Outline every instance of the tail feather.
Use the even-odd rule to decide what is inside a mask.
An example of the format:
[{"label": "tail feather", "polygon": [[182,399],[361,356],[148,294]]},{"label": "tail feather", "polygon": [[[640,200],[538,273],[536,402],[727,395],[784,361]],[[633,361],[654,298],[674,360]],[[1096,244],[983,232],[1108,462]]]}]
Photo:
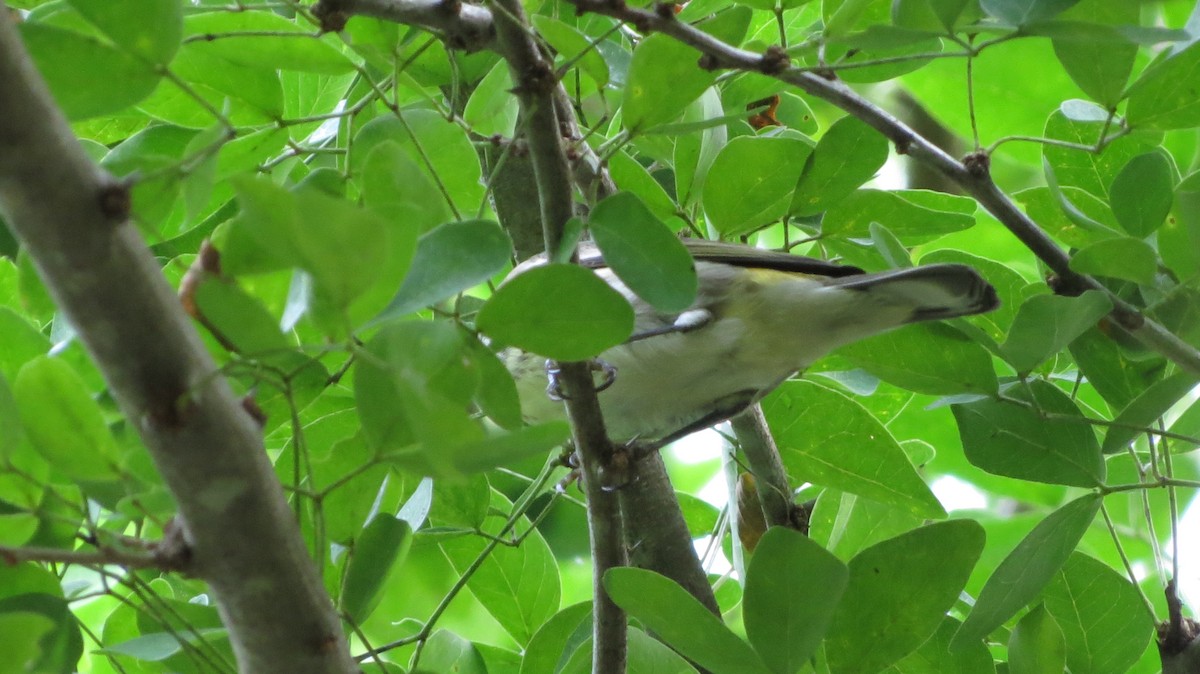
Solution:
[{"label": "tail feather", "polygon": [[988,312],[1000,306],[995,289],[971,267],[959,264],[935,264],[919,267],[831,279],[827,282],[829,286],[862,291],[878,295],[900,304],[907,304],[913,307],[910,322],[951,318]]}]

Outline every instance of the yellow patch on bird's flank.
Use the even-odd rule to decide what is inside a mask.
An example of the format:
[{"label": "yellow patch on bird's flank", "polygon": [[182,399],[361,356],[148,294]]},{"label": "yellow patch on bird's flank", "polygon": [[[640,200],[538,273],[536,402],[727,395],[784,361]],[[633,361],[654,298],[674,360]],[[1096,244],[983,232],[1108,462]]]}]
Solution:
[{"label": "yellow patch on bird's flank", "polygon": [[816,275],[762,268],[747,268],[748,281],[762,285],[768,285],[798,278],[809,279],[816,279],[821,277]]}]

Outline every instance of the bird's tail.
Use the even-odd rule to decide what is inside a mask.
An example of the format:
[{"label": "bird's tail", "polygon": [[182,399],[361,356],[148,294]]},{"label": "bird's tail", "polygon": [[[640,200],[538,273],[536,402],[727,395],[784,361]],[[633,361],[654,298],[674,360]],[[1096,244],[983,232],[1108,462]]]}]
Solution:
[{"label": "bird's tail", "polygon": [[998,307],[1000,303],[994,288],[971,267],[959,264],[936,264],[912,268],[827,279],[827,286],[867,292],[891,303],[914,307],[909,322],[944,319],[988,312]]}]

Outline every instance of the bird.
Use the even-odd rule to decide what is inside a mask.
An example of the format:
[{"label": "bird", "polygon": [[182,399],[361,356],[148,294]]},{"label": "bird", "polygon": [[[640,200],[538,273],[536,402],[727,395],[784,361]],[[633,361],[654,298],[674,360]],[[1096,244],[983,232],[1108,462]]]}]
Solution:
[{"label": "bird", "polygon": [[[601,251],[591,242],[580,243],[577,263],[591,270],[630,301],[636,317],[632,337],[600,354],[600,404],[609,438],[618,443],[652,443],[656,448],[731,418],[763,398],[782,383],[837,348],[911,323],[946,319],[989,312],[1000,306],[996,291],[974,268],[961,264],[936,264],[868,273],[858,267],[740,244],[699,239],[682,239],[694,261],[699,287],[693,304],[681,312],[660,312],[629,289],[605,263]],[[547,385],[548,360],[510,346],[500,355],[516,381],[524,420],[532,424],[564,417],[563,403],[553,380]],[[547,262],[539,255],[515,267],[506,280]]]}]

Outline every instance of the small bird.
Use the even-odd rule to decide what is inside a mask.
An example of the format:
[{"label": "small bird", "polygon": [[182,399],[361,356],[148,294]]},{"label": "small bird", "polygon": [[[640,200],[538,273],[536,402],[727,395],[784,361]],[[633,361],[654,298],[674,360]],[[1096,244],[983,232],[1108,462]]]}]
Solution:
[{"label": "small bird", "polygon": [[[1000,305],[994,288],[968,265],[939,264],[874,273],[850,266],[737,244],[685,238],[684,243],[695,261],[699,288],[693,305],[679,313],[661,313],[636,295],[605,265],[599,250],[590,242],[580,245],[579,261],[627,298],[636,312],[633,337],[599,355],[609,385],[598,395],[609,436],[614,442],[652,442],[656,447],[731,418],[835,348],[911,323],[985,313]],[[501,355],[517,382],[524,418],[531,423],[563,418],[564,411],[553,382],[547,387],[546,360],[511,347]],[[538,256],[517,266],[510,278],[546,261]]]}]

